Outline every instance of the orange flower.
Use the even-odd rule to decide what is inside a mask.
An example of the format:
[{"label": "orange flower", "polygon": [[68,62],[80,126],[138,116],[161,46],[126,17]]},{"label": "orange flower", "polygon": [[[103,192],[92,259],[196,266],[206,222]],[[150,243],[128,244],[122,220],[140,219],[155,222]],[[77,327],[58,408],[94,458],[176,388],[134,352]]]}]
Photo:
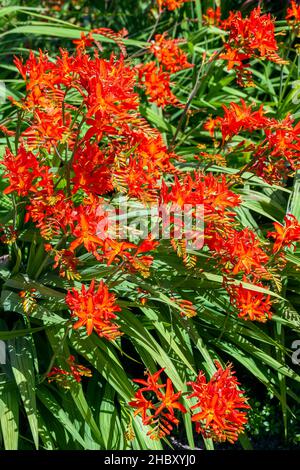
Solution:
[{"label": "orange flower", "polygon": [[132,243],[126,242],[119,242],[115,240],[107,239],[106,238],[104,245],[104,250],[105,256],[107,259],[107,266],[109,266],[115,261],[119,261],[119,257],[121,259],[125,259],[129,257],[130,255],[128,251],[126,250],[131,249],[136,247],[137,246]]},{"label": "orange flower", "polygon": [[165,388],[166,386],[167,385],[158,383],[161,373],[166,369],[162,368],[161,369],[153,374],[150,374],[149,371],[146,371],[145,374],[148,378],[146,380],[142,379],[133,379],[134,382],[144,386],[143,388],[140,388],[140,391],[143,392],[151,391],[156,393],[160,398],[164,396],[163,395],[160,390],[160,388]]},{"label": "orange flower", "polygon": [[122,310],[115,302],[115,295],[108,292],[108,287],[101,281],[96,292],[95,289],[95,281],[93,279],[87,291],[83,284],[80,292],[74,288],[66,294],[66,302],[71,311],[71,316],[79,318],[74,325],[74,329],[78,329],[82,326],[86,327],[87,334],[90,335],[93,331],[95,329],[99,336],[107,339],[112,340],[121,334],[119,330],[119,326],[111,321],[117,318],[114,312],[118,312]]},{"label": "orange flower", "polygon": [[166,8],[168,9],[166,10],[173,11],[178,8],[180,8],[183,4],[185,2],[189,0],[157,0],[157,3],[160,11],[161,10],[164,8]]},{"label": "orange flower", "polygon": [[[74,176],[72,179],[73,185],[73,192],[76,193],[81,187],[87,194],[92,193],[96,195],[102,195],[113,190],[111,174],[114,157],[112,154],[105,155],[99,148],[98,144],[86,141],[84,146],[80,147],[74,156],[73,165]],[[90,171],[92,167],[94,171]]]},{"label": "orange flower", "polygon": [[183,392],[180,392],[174,393],[173,385],[171,379],[167,378],[166,386],[166,390],[164,394],[163,395],[161,402],[155,412],[155,416],[157,416],[162,413],[165,408],[170,414],[170,415],[174,416],[174,409],[178,409],[185,414],[186,410],[185,408],[178,400]]},{"label": "orange flower", "polygon": [[293,25],[299,23],[300,23],[300,5],[297,5],[296,1],[295,0],[291,0],[291,4],[289,8],[287,9],[286,18],[287,22]]},{"label": "orange flower", "polygon": [[268,237],[271,237],[275,239],[273,247],[273,253],[277,253],[285,247],[289,247],[294,242],[300,242],[300,225],[296,217],[291,214],[284,217],[284,225],[277,222],[274,222],[273,224],[275,228],[275,232],[268,232]]},{"label": "orange flower", "polygon": [[230,31],[228,43],[233,47],[241,48],[243,52],[249,55],[249,57],[258,57],[265,58],[271,61],[281,63],[285,62],[277,55],[278,46],[275,37],[275,24],[270,14],[265,14],[261,12],[261,8],[257,7],[251,11],[249,16],[243,19],[240,10],[231,15],[229,19],[226,23],[226,28]]},{"label": "orange flower", "polygon": [[220,26],[221,22],[221,11],[220,7],[218,7],[215,9],[211,7],[209,7],[203,15],[203,23],[207,25]]},{"label": "orange flower", "polygon": [[223,106],[224,116],[213,119],[210,117],[204,125],[204,128],[209,131],[211,136],[214,137],[215,130],[220,130],[222,134],[224,144],[233,137],[243,132],[254,132],[260,130],[264,133],[264,138],[260,139],[260,143],[255,145],[254,140],[251,144],[247,145],[246,141],[240,143],[239,147],[242,151],[247,152],[251,151],[253,164],[247,168],[271,184],[275,184],[282,183],[292,171],[296,171],[299,167],[300,163],[299,157],[300,153],[300,123],[294,124],[294,119],[289,113],[284,119],[279,121],[273,118],[268,118],[262,106],[256,110],[253,109],[253,105],[246,104],[242,99],[240,103],[230,103],[229,106]]},{"label": "orange flower", "polygon": [[190,64],[187,59],[187,55],[178,47],[180,40],[176,39],[167,39],[167,32],[162,34],[158,34],[155,36],[155,40],[151,42],[149,49],[155,56],[158,61],[168,72],[173,73],[188,68],[193,67],[193,64]]},{"label": "orange flower", "polygon": [[[147,380],[138,379],[134,379],[134,382],[144,385],[136,393],[133,401],[129,402],[129,405],[136,409],[134,415],[141,414],[142,416],[143,424],[153,426],[147,433],[151,439],[156,440],[170,434],[173,428],[173,424],[178,425],[179,421],[176,417],[174,410],[178,410],[186,414],[186,408],[179,402],[182,392],[174,393],[173,385],[170,379],[168,377],[165,385],[158,382],[159,378],[164,369],[161,369],[152,375],[148,370],[145,374],[147,375]],[[149,394],[152,394],[153,398],[147,398]],[[143,394],[147,393],[147,397]],[[161,390],[165,388],[165,391]]]},{"label": "orange flower", "polygon": [[87,48],[92,46],[94,41],[94,39],[90,31],[86,36],[82,31],[81,33],[81,37],[82,38],[71,41],[76,45],[76,50],[79,51],[85,51],[86,49]]},{"label": "orange flower", "polygon": [[73,229],[72,233],[76,238],[70,245],[70,251],[74,252],[76,248],[83,244],[86,250],[93,253],[97,259],[97,248],[103,246],[104,241],[96,236],[97,224],[99,223],[100,219],[96,214],[95,208],[91,206],[87,205],[83,205],[78,207],[76,219],[74,218],[77,222],[77,226]]},{"label": "orange flower", "polygon": [[219,58],[227,61],[227,68],[228,70],[235,69],[242,69],[246,66],[244,62],[242,61],[246,61],[249,59],[249,55],[239,52],[239,50],[232,48],[227,44],[224,45],[226,52],[219,55]]},{"label": "orange flower", "polygon": [[80,275],[77,271],[77,266],[79,261],[74,255],[74,253],[67,249],[55,250],[49,243],[44,245],[45,250],[54,256],[54,262],[53,269],[59,268],[59,274],[61,277],[65,277],[69,280],[76,280],[80,279]]},{"label": "orange flower", "polygon": [[231,102],[228,107],[224,105],[222,107],[224,111],[224,117],[219,117],[214,120],[210,118],[205,125],[205,129],[209,130],[212,136],[215,129],[220,129],[222,133],[223,141],[224,142],[240,132],[246,130],[250,132],[260,129],[262,129],[271,123],[270,119],[266,117],[262,106],[257,110],[253,110],[253,105],[247,105],[245,101],[241,98],[240,104]]},{"label": "orange flower", "polygon": [[92,377],[92,373],[89,369],[82,365],[75,363],[75,357],[72,355],[70,355],[67,361],[71,371],[71,373],[76,382],[80,383],[82,379],[80,378],[83,376],[88,377]]},{"label": "orange flower", "polygon": [[269,259],[268,255],[262,250],[260,241],[256,236],[254,232],[247,228],[240,231],[232,230],[228,235],[228,239],[224,241],[220,254],[221,255],[220,260],[223,265],[226,259],[231,264],[231,268],[228,266],[225,270],[235,275],[242,272],[248,274],[260,276],[263,272],[267,273],[265,266]]},{"label": "orange flower", "polygon": [[196,308],[191,301],[183,299],[177,299],[173,297],[171,297],[170,300],[172,300],[174,302],[182,309],[180,313],[180,316],[184,317],[191,318],[197,315],[197,311]]},{"label": "orange flower", "polygon": [[[238,317],[245,320],[256,321],[263,323],[272,318],[271,308],[272,304],[270,299],[270,295],[266,295],[263,293],[245,288],[241,283],[238,287],[233,285],[226,287],[230,295],[231,303],[235,305],[238,310]],[[263,284],[254,284],[258,287],[263,287]],[[247,282],[247,278],[243,278],[244,281]]]},{"label": "orange flower", "polygon": [[163,108],[168,105],[178,106],[180,104],[176,97],[172,92],[170,86],[170,77],[168,73],[164,71],[161,66],[159,67],[156,66],[155,62],[151,62],[146,64],[142,65],[138,68],[139,78],[141,82],[145,87],[146,93],[150,98],[150,102],[154,102],[159,106]]},{"label": "orange flower", "polygon": [[248,17],[242,18],[241,11],[231,12],[228,19],[222,22],[222,28],[229,31],[229,39],[225,44],[226,54],[221,54],[220,58],[228,61],[228,69],[235,67],[237,68],[237,75],[238,83],[242,86],[254,86],[251,77],[251,72],[245,68],[247,66],[242,61],[254,58],[261,58],[269,60],[276,63],[284,64],[288,63],[277,54],[278,46],[275,37],[275,24],[270,14],[262,14],[260,7],[253,9]]},{"label": "orange flower", "polygon": [[197,398],[197,403],[191,407],[191,410],[201,409],[192,416],[192,421],[196,422],[196,431],[213,440],[223,442],[227,440],[232,443],[238,439],[238,435],[243,432],[245,423],[247,422],[246,409],[250,408],[244,395],[244,392],[238,389],[239,384],[232,370],[232,366],[230,363],[225,369],[216,361],[217,370],[208,383],[203,372],[200,372],[195,382],[188,383],[193,389],[193,393],[187,398]]},{"label": "orange flower", "polygon": [[30,200],[30,204],[26,206],[26,211],[25,222],[28,222],[31,218],[38,228],[40,229],[42,237],[49,240],[62,232],[67,233],[69,225],[72,221],[72,211],[73,207],[71,201],[66,199],[65,195],[62,191],[58,191],[53,195],[53,188],[49,186],[48,190],[42,190],[32,196]]},{"label": "orange flower", "polygon": [[37,192],[36,183],[38,178],[42,176],[43,171],[45,171],[46,167],[40,167],[37,157],[31,152],[27,152],[23,146],[21,146],[18,151],[17,155],[13,155],[11,151],[7,148],[2,163],[1,163],[6,169],[4,177],[9,179],[10,185],[4,189],[3,193],[6,194],[16,191],[19,196],[27,196],[29,192]]},{"label": "orange flower", "polygon": [[66,389],[70,389],[72,385],[72,381],[74,380],[78,383],[80,383],[83,377],[81,376],[92,377],[92,373],[89,369],[84,366],[75,363],[75,357],[72,355],[70,355],[66,362],[69,365],[70,371],[65,370],[58,367],[53,367],[47,376],[49,383],[53,381],[57,382],[61,386]]}]

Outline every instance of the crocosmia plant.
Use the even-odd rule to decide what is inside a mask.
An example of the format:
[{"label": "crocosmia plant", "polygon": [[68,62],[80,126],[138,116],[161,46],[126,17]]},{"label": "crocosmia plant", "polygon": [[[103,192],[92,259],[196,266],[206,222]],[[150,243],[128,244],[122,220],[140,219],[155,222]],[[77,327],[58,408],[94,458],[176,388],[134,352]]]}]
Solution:
[{"label": "crocosmia plant", "polygon": [[3,1],[0,10],[0,186],[0,450],[161,450],[299,448],[300,336],[300,76],[299,59],[300,5],[294,0],[279,8],[274,2],[210,0],[122,0],[118,2],[64,1]]}]

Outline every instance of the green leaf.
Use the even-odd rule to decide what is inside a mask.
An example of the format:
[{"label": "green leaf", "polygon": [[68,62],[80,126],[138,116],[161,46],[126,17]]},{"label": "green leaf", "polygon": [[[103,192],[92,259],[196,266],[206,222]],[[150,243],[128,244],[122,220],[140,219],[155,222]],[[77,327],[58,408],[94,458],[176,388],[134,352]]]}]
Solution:
[{"label": "green leaf", "polygon": [[28,419],[34,442],[36,448],[37,450],[39,445],[38,430],[38,425],[36,403],[36,388],[35,381],[33,357],[30,338],[22,337],[9,340],[8,345],[8,350],[12,369]]},{"label": "green leaf", "polygon": [[0,419],[2,434],[4,442],[4,446],[6,450],[18,450],[19,430],[19,400],[17,388],[13,382],[9,380],[6,374],[2,373],[0,376]]}]

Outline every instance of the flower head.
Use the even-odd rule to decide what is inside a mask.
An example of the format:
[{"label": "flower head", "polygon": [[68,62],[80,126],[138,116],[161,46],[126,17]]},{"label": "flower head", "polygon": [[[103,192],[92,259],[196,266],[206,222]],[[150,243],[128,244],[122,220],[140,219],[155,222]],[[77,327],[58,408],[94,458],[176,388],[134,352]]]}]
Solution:
[{"label": "flower head", "polygon": [[115,296],[109,292],[108,287],[101,281],[96,291],[94,279],[87,290],[83,284],[80,291],[74,288],[66,294],[66,302],[71,311],[71,316],[78,319],[77,320],[73,327],[77,329],[85,325],[88,336],[95,330],[99,336],[110,340],[114,339],[121,334],[119,330],[119,326],[111,321],[118,317],[114,313],[122,310],[115,302]]},{"label": "flower head", "polygon": [[277,222],[273,223],[275,229],[276,230],[272,232],[268,232],[268,237],[272,237],[274,240],[273,253],[277,253],[285,247],[289,247],[294,242],[300,242],[300,225],[296,217],[290,214],[284,217],[284,223],[283,225]]},{"label": "flower head", "polygon": [[190,408],[197,411],[192,415],[192,421],[196,422],[196,430],[205,437],[209,437],[216,441],[223,442],[227,440],[231,443],[237,440],[239,434],[242,432],[247,421],[246,411],[249,407],[243,391],[238,389],[239,384],[232,370],[232,365],[229,364],[225,369],[216,361],[217,370],[208,382],[202,370],[199,374],[196,381],[187,383],[192,387],[193,391],[189,398],[197,398],[197,403]]},{"label": "flower head", "polygon": [[193,65],[188,62],[186,54],[178,46],[181,40],[167,38],[167,33],[162,34],[157,34],[154,41],[152,41],[149,49],[155,56],[158,61],[168,72],[173,73],[188,68],[193,67]]},{"label": "flower head", "polygon": [[[134,379],[134,382],[141,384],[142,386],[136,393],[134,399],[129,404],[131,407],[136,408],[135,415],[140,414],[142,415],[143,424],[151,426],[151,429],[147,432],[151,439],[156,440],[170,434],[173,428],[173,424],[178,425],[179,421],[176,417],[174,410],[178,410],[186,414],[186,409],[179,401],[181,394],[181,392],[174,393],[172,382],[168,377],[166,383],[159,383],[159,379],[164,369],[161,369],[153,374],[146,372],[147,378],[146,380],[140,379]],[[147,397],[150,393],[152,398]],[[146,392],[148,395],[144,396]]]}]

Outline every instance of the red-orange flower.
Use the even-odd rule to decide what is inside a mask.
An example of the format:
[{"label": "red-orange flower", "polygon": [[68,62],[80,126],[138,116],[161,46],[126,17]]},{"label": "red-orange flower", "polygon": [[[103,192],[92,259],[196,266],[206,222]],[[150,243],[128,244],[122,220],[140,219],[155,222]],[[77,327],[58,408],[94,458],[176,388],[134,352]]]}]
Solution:
[{"label": "red-orange flower", "polygon": [[97,216],[95,207],[88,205],[84,205],[78,207],[76,218],[74,216],[74,222],[77,221],[76,225],[72,232],[72,233],[76,238],[70,245],[70,251],[74,252],[76,248],[83,244],[86,250],[92,252],[96,258],[97,256],[97,248],[103,245],[103,240],[99,238],[96,234],[97,230],[97,226],[101,219],[101,218]]},{"label": "red-orange flower", "polygon": [[[271,308],[272,304],[270,298],[270,296],[258,291],[252,290],[245,288],[241,283],[238,287],[233,285],[226,287],[230,295],[231,303],[237,307],[238,313],[238,317],[245,320],[256,321],[263,323],[272,318]],[[254,284],[258,287],[263,287],[263,284]],[[244,281],[247,282],[247,278],[243,278]]]},{"label": "red-orange flower", "polygon": [[91,32],[89,32],[86,36],[82,31],[80,39],[73,40],[73,44],[77,45],[76,46],[77,51],[86,51],[84,50],[88,47],[91,47],[93,44],[94,40]]},{"label": "red-orange flower", "polygon": [[7,148],[2,163],[1,163],[6,169],[4,177],[9,179],[10,185],[4,189],[3,193],[6,194],[16,191],[19,196],[27,196],[29,192],[37,192],[36,183],[37,179],[41,177],[45,167],[41,168],[36,156],[31,152],[25,150],[24,146],[20,146],[17,155],[13,155],[11,151]]},{"label": "red-orange flower", "polygon": [[257,110],[253,110],[253,105],[247,105],[243,99],[241,99],[240,104],[231,102],[228,107],[224,105],[222,107],[224,111],[224,116],[216,118],[215,120],[209,119],[204,127],[213,135],[215,128],[220,129],[223,137],[223,142],[227,140],[242,131],[246,130],[250,132],[260,129],[262,129],[270,123],[270,119],[266,117],[262,106]]},{"label": "red-orange flower", "polygon": [[228,233],[228,239],[225,239],[221,246],[219,253],[221,262],[224,266],[227,260],[228,265],[223,267],[224,270],[235,275],[239,273],[252,274],[250,275],[259,277],[264,273],[268,273],[265,266],[269,259],[269,257],[261,247],[261,243],[255,234],[248,227],[240,231],[233,230]]},{"label": "red-orange flower", "polygon": [[238,11],[231,15],[229,21],[226,22],[226,27],[229,31],[229,45],[236,47],[240,47],[244,53],[248,54],[250,58],[254,56],[265,58],[275,62],[285,62],[277,55],[278,46],[275,37],[275,24],[273,19],[270,14],[265,14],[261,12],[261,8],[257,7],[251,11],[249,16],[245,18],[242,18],[242,13]]},{"label": "red-orange flower", "polygon": [[219,7],[215,8],[209,7],[203,15],[203,23],[207,25],[219,26],[221,22],[221,8]]},{"label": "red-orange flower", "polygon": [[92,372],[86,367],[75,362],[75,357],[72,355],[70,355],[67,361],[68,364],[70,368],[71,374],[76,381],[76,382],[80,383],[82,379],[83,376],[88,377],[92,377]]},{"label": "red-orange flower", "polygon": [[177,39],[173,39],[167,38],[167,33],[162,34],[158,34],[155,36],[155,40],[151,42],[149,49],[155,56],[159,63],[168,71],[172,73],[188,68],[192,67],[194,66],[187,61],[187,55],[177,46],[181,41]]},{"label": "red-orange flower", "polygon": [[187,383],[193,388],[193,392],[188,398],[197,398],[197,403],[191,407],[191,410],[200,410],[193,414],[192,421],[196,422],[196,431],[216,441],[223,442],[227,440],[232,443],[238,439],[238,435],[242,432],[247,421],[247,416],[246,411],[249,407],[243,391],[238,389],[239,384],[232,370],[232,365],[230,364],[224,369],[216,360],[217,371],[208,382],[203,372],[200,372],[195,382]]},{"label": "red-orange flower", "polygon": [[295,0],[291,0],[291,4],[289,8],[287,10],[286,16],[286,20],[291,24],[293,25],[299,23],[300,23],[300,7]]},{"label": "red-orange flower", "polygon": [[47,374],[48,382],[54,381],[66,389],[70,389],[72,385],[72,381],[74,380],[78,383],[80,383],[83,377],[81,376],[92,377],[92,372],[86,367],[75,362],[75,357],[71,354],[66,361],[71,371],[57,367],[53,367],[49,373]]},{"label": "red-orange flower", "polygon": [[160,10],[164,8],[165,8],[170,11],[172,11],[182,6],[184,2],[189,1],[187,0],[157,0],[157,4],[158,4]]},{"label": "red-orange flower", "polygon": [[296,217],[291,214],[284,217],[284,225],[277,222],[273,223],[275,230],[274,232],[268,232],[268,237],[274,238],[273,253],[277,253],[285,247],[287,246],[289,247],[294,242],[300,242],[300,225]]},{"label": "red-orange flower", "polygon": [[40,230],[41,234],[44,238],[49,240],[63,231],[65,234],[68,230],[68,227],[72,220],[72,211],[73,207],[71,201],[67,199],[62,191],[58,191],[53,195],[53,190],[50,185],[49,190],[50,191],[44,190],[34,194],[30,199],[30,204],[26,208],[25,223],[32,219]]},{"label": "red-orange flower", "polygon": [[179,102],[175,95],[172,92],[170,86],[170,78],[169,73],[163,70],[161,66],[159,67],[156,66],[155,62],[150,62],[139,67],[138,69],[139,77],[141,82],[145,87],[146,93],[149,97],[150,102],[154,102],[159,106],[163,108],[168,105],[178,106]]},{"label": "red-orange flower", "polygon": [[107,339],[112,340],[121,334],[119,330],[119,326],[111,321],[117,318],[114,312],[118,312],[122,310],[115,302],[115,298],[114,294],[110,293],[107,286],[101,281],[96,291],[94,279],[87,290],[83,284],[80,292],[74,288],[66,294],[66,302],[71,311],[71,316],[78,319],[74,325],[74,329],[78,329],[82,326],[86,327],[87,334],[90,335],[93,331],[95,329],[99,336]]},{"label": "red-orange flower", "polygon": [[275,24],[273,19],[270,14],[266,14],[262,13],[260,7],[253,9],[248,17],[242,18],[241,11],[231,12],[229,18],[221,23],[223,28],[229,31],[229,36],[228,40],[225,44],[226,54],[221,54],[220,58],[228,61],[228,70],[236,66],[238,82],[241,86],[254,86],[251,77],[251,72],[246,69],[246,65],[243,61],[253,58],[261,58],[269,60],[273,62],[282,64],[287,63],[285,60],[281,59],[277,52],[278,46],[275,36]]},{"label": "red-orange flower", "polygon": [[[151,426],[151,428],[147,433],[151,439],[156,440],[170,434],[173,428],[173,424],[178,425],[179,421],[176,417],[174,410],[178,410],[186,414],[186,408],[179,402],[182,392],[174,393],[173,385],[170,379],[168,377],[165,384],[159,383],[158,381],[164,369],[161,369],[152,375],[148,370],[145,374],[147,375],[147,380],[139,379],[134,379],[134,382],[141,384],[143,387],[139,389],[136,393],[133,401],[129,402],[129,405],[136,409],[134,415],[141,414],[142,416],[143,424]],[[153,398],[150,399],[146,397],[152,393]],[[147,396],[143,395],[147,392]]]}]

